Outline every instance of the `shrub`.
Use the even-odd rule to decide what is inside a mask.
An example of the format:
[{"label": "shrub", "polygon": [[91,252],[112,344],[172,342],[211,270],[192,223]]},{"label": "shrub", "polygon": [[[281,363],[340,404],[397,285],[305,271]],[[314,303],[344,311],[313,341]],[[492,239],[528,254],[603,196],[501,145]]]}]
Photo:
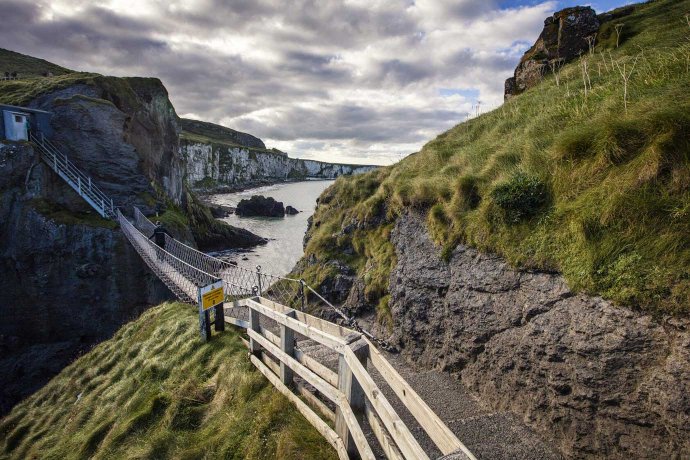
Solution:
[{"label": "shrub", "polygon": [[472,210],[477,208],[481,200],[478,183],[479,183],[479,179],[473,175],[466,175],[459,178],[457,188],[459,201],[463,210]]},{"label": "shrub", "polygon": [[519,172],[514,175],[506,182],[497,186],[492,192],[491,195],[494,201],[503,211],[506,222],[511,223],[518,223],[524,219],[534,216],[547,204],[549,196],[546,184],[538,178]]}]

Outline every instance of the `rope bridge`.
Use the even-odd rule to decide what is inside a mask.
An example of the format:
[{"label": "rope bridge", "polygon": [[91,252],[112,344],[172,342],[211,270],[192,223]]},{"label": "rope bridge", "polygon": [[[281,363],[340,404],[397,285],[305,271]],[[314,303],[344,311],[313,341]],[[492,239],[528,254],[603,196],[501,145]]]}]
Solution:
[{"label": "rope bridge", "polygon": [[[201,252],[167,235],[162,248],[150,240],[156,226],[135,207],[133,223],[118,209],[55,147],[42,142],[42,157],[58,174],[103,216],[117,220],[124,235],[151,270],[181,301],[196,304],[200,301],[200,288],[222,281],[226,298],[223,307],[216,310],[216,321],[227,322],[246,329],[251,361],[272,384],[285,395],[334,448],[342,460],[353,458],[426,459],[440,455],[450,458],[476,460],[473,455],[392,366],[374,344],[387,345],[364,330],[341,310],[331,304],[302,280],[276,276],[257,270],[250,270]],[[311,303],[330,308],[343,320],[341,325],[307,314]]]}]

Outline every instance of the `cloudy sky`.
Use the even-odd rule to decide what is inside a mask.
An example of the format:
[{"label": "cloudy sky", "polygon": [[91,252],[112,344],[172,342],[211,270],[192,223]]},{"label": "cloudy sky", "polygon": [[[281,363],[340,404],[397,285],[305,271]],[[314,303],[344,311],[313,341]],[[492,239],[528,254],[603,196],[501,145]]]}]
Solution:
[{"label": "cloudy sky", "polygon": [[[268,145],[289,152],[291,156],[343,162],[387,164],[419,149],[425,142],[479,110],[484,111],[502,103],[503,81],[510,76],[522,53],[536,40],[546,16],[578,1],[550,0],[348,0],[344,1],[308,0],[283,1],[275,0],[0,0],[0,46],[43,58],[73,69],[116,75],[157,76],[165,83],[179,115],[214,122],[260,136]],[[630,2],[623,0],[596,0],[591,5],[599,12]]]}]

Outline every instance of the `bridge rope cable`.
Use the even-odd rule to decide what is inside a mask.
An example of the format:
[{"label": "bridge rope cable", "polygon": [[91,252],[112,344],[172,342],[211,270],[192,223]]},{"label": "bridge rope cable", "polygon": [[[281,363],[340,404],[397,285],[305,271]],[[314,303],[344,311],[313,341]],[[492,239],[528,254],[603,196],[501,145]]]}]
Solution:
[{"label": "bridge rope cable", "polygon": [[212,283],[218,279],[215,275],[199,269],[158,246],[140,231],[118,210],[117,219],[124,234],[145,262],[153,271],[171,290],[179,299],[196,304],[198,295],[198,288]]},{"label": "bridge rope cable", "polygon": [[[361,326],[353,316],[349,316],[341,309],[335,306],[314,289],[302,280],[281,276],[277,276],[263,271],[259,265],[255,270],[245,268],[202,252],[165,234],[165,251],[177,259],[191,266],[224,282],[226,295],[230,301],[259,295],[292,308],[303,310],[308,308],[310,300],[316,300],[331,309],[350,327],[365,335],[384,349],[391,349],[390,344],[371,333]],[[134,207],[134,224],[142,234],[151,236],[156,227],[138,208]],[[233,308],[233,313],[237,314],[238,319],[246,319],[243,311]]]}]

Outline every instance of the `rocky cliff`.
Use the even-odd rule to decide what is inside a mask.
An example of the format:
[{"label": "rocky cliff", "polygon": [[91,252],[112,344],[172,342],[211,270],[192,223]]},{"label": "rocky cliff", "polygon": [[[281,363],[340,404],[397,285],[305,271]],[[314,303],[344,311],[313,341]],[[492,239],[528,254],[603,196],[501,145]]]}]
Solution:
[{"label": "rocky cliff", "polygon": [[0,318],[0,349],[2,353],[0,360],[0,413],[4,413],[21,398],[32,393],[82,351],[111,334],[123,323],[139,313],[148,305],[168,297],[167,289],[151,275],[119,231],[109,222],[101,219],[41,161],[30,144],[0,144]]},{"label": "rocky cliff", "polygon": [[[295,273],[380,335],[394,343],[411,365],[450,372],[472,391],[488,409],[514,412],[567,458],[687,458],[690,454],[690,222],[690,146],[688,142],[690,102],[684,56],[689,31],[686,24],[668,18],[683,18],[690,1],[658,0],[596,17],[587,7],[575,10],[598,22],[596,57],[586,56],[563,67],[559,84],[551,77],[539,81],[538,88],[514,98],[504,107],[458,125],[427,143],[421,151],[392,166],[359,176],[339,179],[321,195],[305,241],[305,254]],[[636,69],[630,83],[636,93],[626,102],[618,67],[647,59],[650,66]],[[591,73],[590,93],[584,90],[581,61],[602,67]],[[542,36],[533,50],[550,48],[554,42]],[[569,47],[562,32],[559,38],[562,46]],[[614,31],[624,25],[620,39]]]},{"label": "rocky cliff", "polygon": [[507,99],[537,85],[548,73],[557,73],[567,63],[590,51],[590,46],[595,48],[602,23],[633,13],[634,6],[621,8],[612,12],[599,15],[589,6],[585,7],[578,6],[564,9],[545,19],[543,30],[534,45],[524,54],[515,70],[514,75],[505,81],[504,98]]},{"label": "rocky cliff", "polygon": [[256,137],[214,124],[182,120],[183,130],[180,142],[180,153],[185,162],[186,181],[191,187],[209,192],[235,189],[276,182],[310,179],[332,179],[345,175],[357,174],[373,170],[377,166],[341,164],[291,158],[285,153],[275,149],[266,149],[263,142]]},{"label": "rocky cliff", "polygon": [[[150,305],[170,296],[164,286],[152,276],[137,254],[131,249],[113,222],[103,220],[66,184],[41,162],[31,143],[7,143],[0,145],[0,313],[3,319],[0,329],[0,347],[2,354],[0,365],[0,413],[4,413],[18,400],[38,388],[82,351],[107,337],[122,324]],[[127,214],[134,204],[149,213],[157,213],[173,233],[204,249],[252,246],[266,240],[215,220],[184,183],[184,163],[180,154],[178,118],[162,83],[158,79],[104,77],[99,75],[71,73],[65,76],[21,81],[0,82],[0,101],[46,110],[52,113],[50,139]],[[14,58],[14,54],[0,53],[0,60]]]},{"label": "rocky cliff", "polygon": [[690,321],[670,318],[656,318],[616,306],[600,298],[573,293],[559,274],[513,269],[499,257],[460,244],[445,262],[439,249],[431,240],[423,217],[410,213],[397,221],[392,237],[398,262],[390,277],[393,340],[411,362],[455,373],[484,400],[496,408],[512,410],[554,443],[569,458],[679,458],[680,452],[690,453]]}]

